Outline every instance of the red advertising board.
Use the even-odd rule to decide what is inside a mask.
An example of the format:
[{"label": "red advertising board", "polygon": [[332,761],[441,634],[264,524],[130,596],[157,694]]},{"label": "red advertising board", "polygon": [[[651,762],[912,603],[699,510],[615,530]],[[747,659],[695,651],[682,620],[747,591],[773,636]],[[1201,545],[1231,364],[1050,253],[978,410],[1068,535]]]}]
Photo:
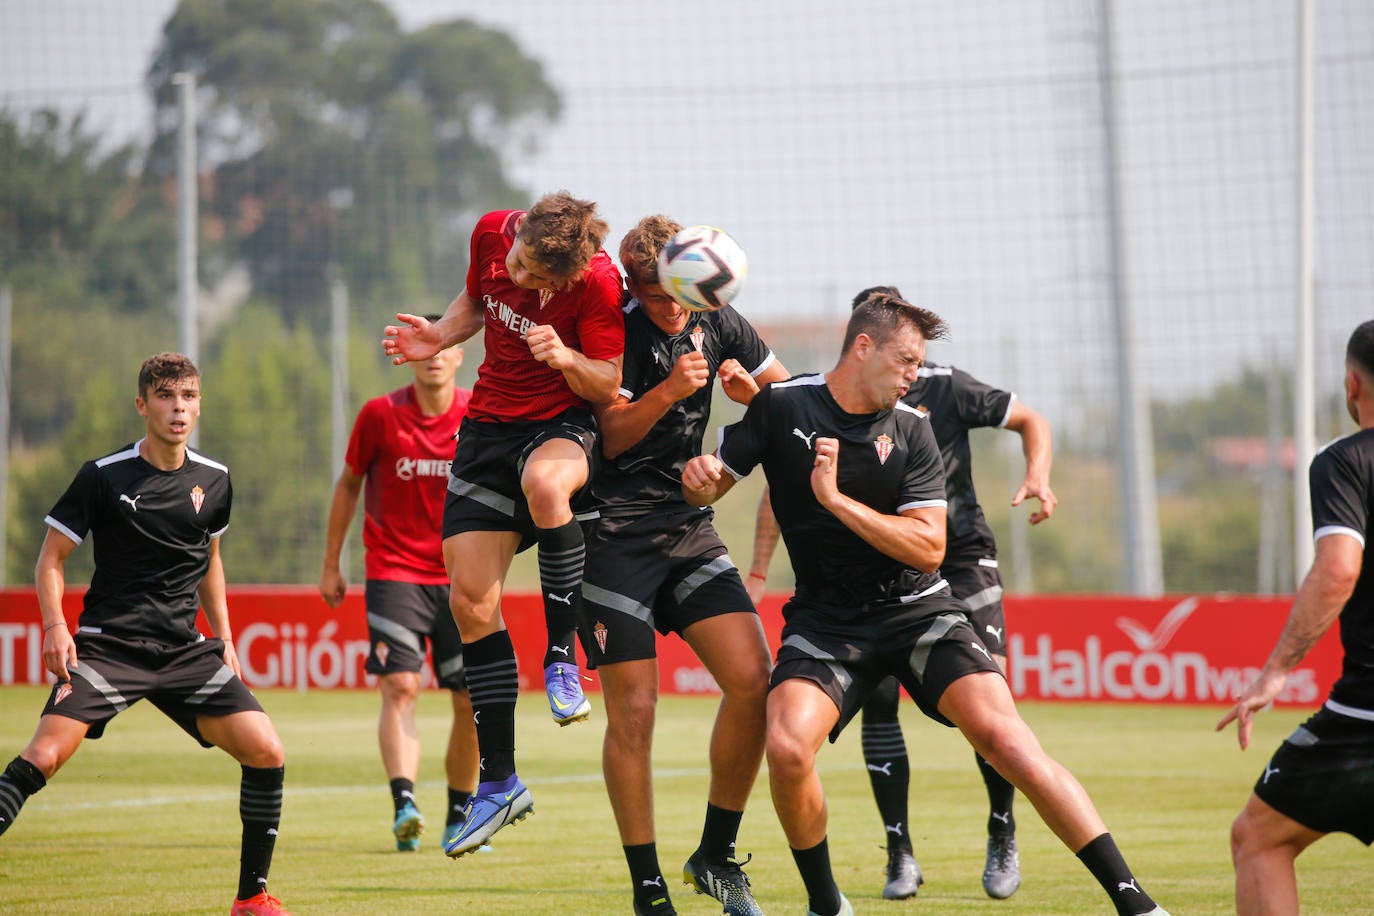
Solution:
[{"label": "red advertising board", "polygon": [[[1285,598],[1175,596],[1158,599],[1076,596],[1007,597],[1009,679],[1016,697],[1042,700],[1189,703],[1225,703],[1254,676],[1281,630],[1290,606]],[[362,670],[368,651],[362,589],[351,590],[340,609],[328,609],[312,586],[230,587],[229,601],[239,659],[249,686],[307,689],[370,687],[375,681]],[[0,589],[0,685],[45,683],[37,605],[32,588]],[[502,610],[521,661],[521,689],[541,689],[539,673],[544,644],[542,611],[537,594],[507,594]],[[1315,707],[1338,675],[1340,650],[1334,627],[1291,677],[1280,704]],[[715,693],[715,682],[682,640],[675,636],[659,638],[660,690],[668,694]],[[760,610],[770,645],[778,646],[784,596],[769,595]],[[70,591],[65,604],[73,626],[79,612],[81,590]]]}]

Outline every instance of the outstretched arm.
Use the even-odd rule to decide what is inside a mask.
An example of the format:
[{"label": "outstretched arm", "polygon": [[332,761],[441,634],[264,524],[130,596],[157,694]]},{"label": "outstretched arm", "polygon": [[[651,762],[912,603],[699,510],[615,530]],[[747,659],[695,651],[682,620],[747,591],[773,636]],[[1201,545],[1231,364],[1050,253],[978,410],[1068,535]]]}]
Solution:
[{"label": "outstretched arm", "polygon": [[321,576],[319,588],[323,599],[329,607],[336,608],[342,603],[347,587],[346,579],[340,567],[340,559],[344,543],[357,506],[364,478],[345,465],[341,472],[334,489],[328,518]]},{"label": "outstretched arm", "polygon": [[1355,537],[1333,533],[1318,540],[1314,562],[1297,593],[1287,621],[1271,654],[1256,678],[1240,695],[1236,704],[1217,724],[1216,730],[1221,731],[1233,720],[1238,723],[1238,740],[1242,750],[1248,747],[1254,713],[1266,706],[1276,698],[1291,673],[1336,620],[1353,591],[1361,570],[1363,547]]},{"label": "outstretched arm", "polygon": [[65,588],[65,563],[78,544],[52,528],[48,528],[35,568],[35,582],[43,629],[42,652],[45,668],[61,681],[70,681],[68,666],[77,667],[77,656],[74,641],[66,625],[62,607],[62,599]]},{"label": "outstretched arm", "polygon": [[483,326],[484,314],[465,289],[449,305],[439,321],[431,322],[420,316],[403,313],[396,314],[399,325],[385,326],[382,344],[385,355],[392,357],[393,365],[400,365],[407,362],[427,360],[442,350],[469,339]]},{"label": "outstretched arm", "polygon": [[1053,455],[1052,435],[1049,423],[1044,417],[1021,402],[1015,401],[1005,428],[1019,434],[1022,441],[1022,449],[1026,464],[1025,478],[1010,502],[1013,507],[1019,505],[1028,498],[1034,498],[1040,501],[1040,509],[1029,516],[1029,523],[1034,525],[1049,518],[1058,504],[1049,482]]},{"label": "outstretched arm", "polygon": [[768,568],[780,536],[780,532],[771,507],[770,490],[766,485],[757,508],[752,562],[745,584],[751,598],[756,605],[761,598],[766,584]]}]

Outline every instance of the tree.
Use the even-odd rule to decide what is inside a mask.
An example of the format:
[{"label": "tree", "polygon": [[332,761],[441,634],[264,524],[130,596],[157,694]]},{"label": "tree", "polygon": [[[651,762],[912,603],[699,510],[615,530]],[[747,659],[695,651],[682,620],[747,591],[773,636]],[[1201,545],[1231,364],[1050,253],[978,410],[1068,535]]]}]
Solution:
[{"label": "tree", "polygon": [[184,70],[198,77],[203,159],[215,170],[208,208],[224,228],[223,260],[248,263],[257,293],[269,298],[294,322],[302,309],[323,303],[328,265],[338,264],[356,298],[401,302],[450,296],[462,282],[466,223],[483,210],[524,200],[504,175],[504,151],[532,143],[538,130],[558,115],[559,101],[536,60],[524,55],[507,35],[462,19],[403,34],[391,12],[377,0],[183,0],[167,22],[147,78],[155,103],[156,135],[146,168],[155,175],[172,172],[178,119],[173,75]]}]

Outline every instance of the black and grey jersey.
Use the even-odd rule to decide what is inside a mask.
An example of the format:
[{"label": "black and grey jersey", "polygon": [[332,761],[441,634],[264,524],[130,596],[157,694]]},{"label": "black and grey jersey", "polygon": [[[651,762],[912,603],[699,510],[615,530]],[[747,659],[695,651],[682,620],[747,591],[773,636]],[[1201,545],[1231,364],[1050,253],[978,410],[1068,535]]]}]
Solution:
[{"label": "black and grey jersey", "polygon": [[207,570],[212,540],[223,534],[229,523],[232,493],[228,468],[189,449],[180,469],[161,471],[139,456],[139,442],[84,464],[44,521],[53,529],[80,545],[89,533],[93,541],[95,569],[79,621],[81,628],[178,645],[199,639],[195,624],[199,602],[197,590]]},{"label": "black and grey jersey", "polygon": [[634,299],[625,308],[626,339],[620,395],[634,402],[669,377],[679,357],[694,349],[706,356],[711,382],[686,398],[675,402],[640,441],[612,460],[604,461],[591,487],[592,502],[603,516],[637,515],[666,506],[686,508],[681,493],[681,473],[688,460],[702,453],[702,440],[709,421],[715,374],[721,363],[733,357],[755,378],[773,364],[775,356],[749,323],[733,307],[693,315],[681,334],[667,335],[646,316]]},{"label": "black and grey jersey", "polygon": [[739,479],[761,463],[770,487],[771,504],[793,566],[799,595],[807,594],[832,604],[862,604],[900,595],[914,595],[940,586],[940,576],[919,573],[871,546],[818,503],[810,485],[816,437],[839,439],[838,484],[841,492],[879,512],[893,516],[914,508],[946,506],[939,450],[928,420],[913,408],[899,402],[894,409],[864,414],[848,414],[833,398],[821,374],[808,374],[770,385],[756,396],[741,421],[723,429],[717,455],[731,474]]},{"label": "black and grey jersey", "polygon": [[1374,721],[1374,429],[1366,429],[1330,443],[1317,454],[1310,465],[1309,478],[1315,539],[1340,535],[1353,537],[1362,544],[1363,553],[1361,570],[1353,593],[1341,611],[1339,627],[1343,656],[1341,675],[1333,686],[1327,705],[1335,711]]},{"label": "black and grey jersey", "polygon": [[994,536],[978,502],[972,477],[971,451],[968,434],[972,428],[1004,427],[1009,419],[1016,394],[991,387],[955,367],[928,364],[921,368],[918,379],[902,400],[928,417],[942,456],[946,483],[948,535],[946,565],[976,563],[979,558],[996,556]]}]

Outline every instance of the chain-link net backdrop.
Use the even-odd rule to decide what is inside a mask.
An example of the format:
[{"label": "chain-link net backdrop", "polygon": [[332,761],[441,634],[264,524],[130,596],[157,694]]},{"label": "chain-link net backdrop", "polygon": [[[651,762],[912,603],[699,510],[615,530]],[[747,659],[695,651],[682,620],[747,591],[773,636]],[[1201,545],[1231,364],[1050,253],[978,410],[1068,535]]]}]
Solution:
[{"label": "chain-link net backdrop", "polygon": [[[380,358],[380,329],[396,311],[440,312],[462,284],[467,231],[478,214],[562,188],[598,201],[613,230],[607,248],[648,212],[727,228],[750,254],[750,279],[737,304],[795,372],[832,366],[852,293],[887,282],[948,319],[954,334],[929,354],[1017,394],[1054,424],[1057,516],[1032,531],[1006,505],[1020,477],[1017,437],[989,431],[974,441],[981,497],[995,525],[1012,590],[1109,591],[1123,587],[1113,279],[1130,307],[1141,386],[1149,402],[1164,584],[1169,591],[1284,591],[1292,588],[1292,383],[1296,333],[1298,4],[1292,0],[984,1],[953,4],[806,0],[656,4],[420,0],[250,3],[239,0],[11,0],[0,7],[0,274],[13,310],[5,574],[9,584],[29,581],[44,514],[80,463],[138,436],[133,379],[142,356],[174,346],[176,71],[198,77],[200,354],[206,390],[200,447],[234,469],[237,509],[225,552],[231,582],[315,582],[336,459],[330,448],[330,295],[347,297],[347,422],[364,400],[410,380]],[[1315,34],[1317,420],[1321,440],[1351,430],[1339,392],[1344,344],[1354,326],[1374,313],[1374,7],[1360,0],[1319,0]],[[720,522],[738,562],[747,562],[754,506],[745,494],[720,506]],[[1104,110],[1116,122],[1120,259],[1114,259]],[[481,360],[481,338],[468,343],[466,383]],[[361,581],[360,545],[353,539],[351,580]]]}]

